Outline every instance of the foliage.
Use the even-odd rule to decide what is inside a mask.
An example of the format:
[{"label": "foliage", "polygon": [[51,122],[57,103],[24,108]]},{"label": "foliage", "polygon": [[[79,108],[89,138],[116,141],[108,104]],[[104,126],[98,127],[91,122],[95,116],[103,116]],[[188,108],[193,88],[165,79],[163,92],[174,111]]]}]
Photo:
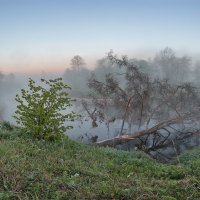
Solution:
[{"label": "foliage", "polygon": [[66,107],[71,106],[72,100],[68,95],[66,90],[71,88],[69,86],[63,83],[61,78],[56,79],[47,81],[41,78],[41,82],[46,85],[44,87],[35,85],[35,81],[29,78],[29,90],[21,89],[21,96],[17,94],[15,99],[18,104],[16,113],[15,117],[18,124],[22,126],[24,132],[31,134],[35,138],[47,140],[57,140],[61,139],[66,130],[72,128],[72,126],[64,126],[65,121],[73,121],[75,117],[75,113],[71,112],[67,114],[63,114],[63,110],[66,110]]},{"label": "foliage", "polygon": [[200,198],[200,183],[199,179],[200,175],[196,165],[189,166],[181,163],[177,165],[165,164],[161,164],[150,158],[145,154],[141,152],[127,152],[109,148],[99,148],[92,146],[87,146],[67,139],[62,142],[48,142],[28,139],[23,136],[10,139],[4,137],[0,139],[0,199],[36,199],[40,200],[55,199],[121,199],[156,200],[167,199],[165,200],[179,199],[183,200],[187,199],[196,200]]}]

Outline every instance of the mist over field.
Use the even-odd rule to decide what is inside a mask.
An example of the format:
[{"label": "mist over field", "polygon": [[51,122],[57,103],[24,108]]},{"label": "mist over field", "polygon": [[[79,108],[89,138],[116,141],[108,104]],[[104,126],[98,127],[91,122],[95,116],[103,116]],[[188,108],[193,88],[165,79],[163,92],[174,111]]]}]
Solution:
[{"label": "mist over field", "polygon": [[[92,91],[89,85],[90,78],[95,76],[95,78],[99,81],[105,82],[108,74],[113,75],[118,78],[120,87],[125,87],[126,83],[124,77],[120,76],[127,72],[124,68],[110,62],[107,56],[104,57],[97,60],[95,65],[91,68],[87,66],[87,60],[79,55],[75,55],[66,65],[67,67],[63,72],[59,73],[46,72],[29,74],[25,73],[19,73],[15,74],[13,73],[5,74],[1,72],[0,81],[0,90],[1,94],[0,101],[0,117],[1,121],[8,121],[12,124],[16,124],[13,116],[16,110],[16,103],[15,98],[16,94],[20,94],[20,89],[28,89],[28,82],[29,78],[34,79],[38,85],[41,78],[45,78],[47,80],[62,77],[64,82],[68,84],[72,88],[70,91],[70,96],[77,100],[72,107],[67,109],[67,113],[72,110],[82,115],[82,116],[73,123],[67,121],[65,125],[74,125],[73,129],[68,131],[69,137],[87,143],[113,138],[120,134],[121,128],[123,111],[119,111],[111,109],[107,115],[116,119],[113,122],[109,124],[105,121],[111,119],[102,119],[97,116],[97,125],[95,128],[93,125],[94,120],[91,115],[93,105],[89,106],[88,110],[82,105],[82,99],[90,102]],[[143,59],[132,57],[127,57],[128,61],[138,68],[140,72],[146,74],[152,80],[156,79],[165,80],[170,84],[176,86],[187,84],[190,84],[197,89],[197,93],[199,93],[200,79],[200,62],[185,54],[183,55],[179,54],[170,48],[167,47],[157,52],[153,57],[147,59]],[[130,131],[130,122],[125,120],[123,131],[125,133],[136,132],[138,129],[138,124],[137,120],[133,120],[132,124],[132,128]],[[145,129],[145,124],[141,124],[139,130]],[[152,120],[151,127],[157,123]],[[198,145],[192,141],[190,143],[195,146]],[[166,114],[171,111],[165,110]],[[137,106],[135,107],[140,107],[139,102]],[[122,55],[118,55],[119,59]],[[131,144],[127,147],[130,148]],[[117,112],[122,112],[121,114]],[[123,146],[119,148],[124,148]]]},{"label": "mist over field", "polygon": [[[73,98],[80,97],[86,97],[89,93],[88,80],[93,72],[100,80],[104,80],[106,73],[112,73],[119,72],[120,69],[108,62],[105,57],[101,58],[97,60],[93,67],[88,67],[86,60],[82,57],[84,61],[84,65],[81,65],[79,69],[73,67],[70,60],[66,64],[66,69],[60,72],[54,73],[46,71],[41,72],[27,73],[19,72],[21,73],[5,73],[1,72],[0,77],[0,90],[1,94],[0,101],[0,114],[1,120],[7,120],[14,123],[14,119],[12,117],[16,108],[15,100],[14,99],[16,94],[19,93],[22,88],[27,88],[29,78],[39,81],[41,78],[50,79],[62,77],[65,82],[69,84],[70,87],[72,87],[71,93]],[[138,59],[133,56],[128,58],[135,62],[138,66],[140,70],[148,74],[153,78],[158,77],[164,79],[169,79],[170,82],[177,84],[184,82],[192,82],[195,86],[199,87],[200,77],[200,61],[191,57],[190,55],[185,55],[177,56],[177,52],[174,52],[171,48],[166,48],[156,53],[153,57],[146,59]],[[162,56],[163,51],[168,49],[169,56],[174,56],[169,54],[174,54],[175,58],[168,58],[168,60],[162,60]]]}]

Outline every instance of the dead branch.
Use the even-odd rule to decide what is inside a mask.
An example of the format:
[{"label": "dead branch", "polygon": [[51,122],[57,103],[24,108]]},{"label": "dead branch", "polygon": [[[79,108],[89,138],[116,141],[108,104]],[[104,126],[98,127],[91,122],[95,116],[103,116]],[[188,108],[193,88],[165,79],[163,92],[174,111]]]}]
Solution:
[{"label": "dead branch", "polygon": [[153,134],[158,134],[158,131],[162,129],[167,129],[164,127],[166,127],[173,124],[177,124],[181,122],[182,122],[182,120],[187,118],[187,115],[184,116],[175,118],[168,120],[163,121],[149,129],[141,131],[136,131],[138,132],[123,135],[115,137],[115,138],[107,140],[100,141],[95,143],[96,145],[101,146],[106,146],[115,147],[117,145],[129,142],[130,140],[134,140],[135,139],[140,138],[146,135],[147,136]]},{"label": "dead branch", "polygon": [[89,110],[87,106],[87,104],[83,99],[82,101],[82,105],[85,110],[88,114],[92,121],[92,127],[95,128],[93,127],[98,127],[98,125],[96,121],[97,121],[97,117],[95,116],[96,108],[94,108],[94,109],[91,113]]}]

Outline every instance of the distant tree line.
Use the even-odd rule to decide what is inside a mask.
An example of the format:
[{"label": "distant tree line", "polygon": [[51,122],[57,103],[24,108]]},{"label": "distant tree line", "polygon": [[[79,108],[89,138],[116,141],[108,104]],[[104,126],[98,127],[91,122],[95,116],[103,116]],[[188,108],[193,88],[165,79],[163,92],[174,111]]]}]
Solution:
[{"label": "distant tree line", "polygon": [[[148,74],[152,78],[166,79],[169,83],[178,85],[178,84],[187,82],[191,82],[196,85],[200,85],[200,62],[192,62],[192,59],[188,56],[176,56],[176,54],[171,48],[167,47],[166,48],[157,53],[153,58],[145,60],[146,59],[129,58],[129,61],[137,65],[141,72]],[[83,58],[79,55],[75,55],[71,60],[70,64],[70,68],[66,69],[63,75],[63,79],[70,85],[72,86],[71,94],[78,97],[85,96],[89,91],[87,86],[87,82],[91,74],[95,74],[98,79],[103,80],[106,74],[111,73],[123,73],[123,69],[120,69],[110,63],[106,57],[101,59],[96,62],[96,66],[92,69],[87,68],[87,64]]]}]

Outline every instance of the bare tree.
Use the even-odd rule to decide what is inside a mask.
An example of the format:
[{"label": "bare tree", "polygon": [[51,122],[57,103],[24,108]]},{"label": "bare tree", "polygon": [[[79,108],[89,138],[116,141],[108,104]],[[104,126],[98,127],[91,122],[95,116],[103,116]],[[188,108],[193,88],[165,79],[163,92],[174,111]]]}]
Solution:
[{"label": "bare tree", "polygon": [[[121,135],[126,121],[129,125],[129,133],[131,130],[132,124],[139,124],[139,130],[143,122],[143,118],[145,114],[146,107],[148,107],[147,97],[150,95],[152,84],[151,85],[150,79],[147,75],[139,71],[137,67],[134,63],[129,63],[126,57],[123,57],[122,60],[119,59],[110,52],[108,55],[108,60],[112,63],[117,64],[121,67],[126,67],[126,72],[121,74],[106,74],[105,78],[105,82],[102,82],[96,79],[94,75],[90,78],[88,84],[90,88],[94,91],[93,97],[96,107],[101,107],[101,112],[106,112],[109,116],[108,111],[112,109],[117,110],[116,117],[122,119],[122,124],[120,133]],[[125,84],[121,84],[118,80],[119,76],[121,80],[121,76],[124,78]]]},{"label": "bare tree", "polygon": [[85,61],[84,60],[81,56],[77,55],[75,56],[71,59],[71,63],[72,69],[74,69],[78,71],[80,71],[81,68],[85,65]]},{"label": "bare tree", "polygon": [[[125,68],[125,73],[117,74],[106,74],[104,82],[98,80],[95,75],[90,78],[88,84],[93,93],[92,97],[96,115],[95,121],[97,124],[97,117],[102,120],[114,117],[116,119],[121,119],[121,128],[120,135],[113,139],[97,142],[96,145],[109,146],[113,146],[137,139],[137,144],[138,148],[150,154],[155,151],[161,154],[160,149],[165,149],[170,146],[178,152],[177,145],[181,145],[186,138],[190,138],[199,133],[197,124],[200,117],[199,111],[200,99],[197,90],[193,85],[186,83],[179,85],[172,85],[169,81],[156,79],[152,80],[148,75],[140,71],[137,65],[124,56],[120,59],[110,51],[107,58],[111,63],[116,64],[121,68]],[[128,123],[128,132],[126,135],[122,135],[125,123]],[[121,84],[118,78],[119,76],[124,78],[124,82]],[[139,130],[135,130],[136,124]],[[132,131],[132,126],[134,125],[134,131]],[[112,116],[114,112],[116,116]],[[110,111],[115,110],[115,112]]]}]

